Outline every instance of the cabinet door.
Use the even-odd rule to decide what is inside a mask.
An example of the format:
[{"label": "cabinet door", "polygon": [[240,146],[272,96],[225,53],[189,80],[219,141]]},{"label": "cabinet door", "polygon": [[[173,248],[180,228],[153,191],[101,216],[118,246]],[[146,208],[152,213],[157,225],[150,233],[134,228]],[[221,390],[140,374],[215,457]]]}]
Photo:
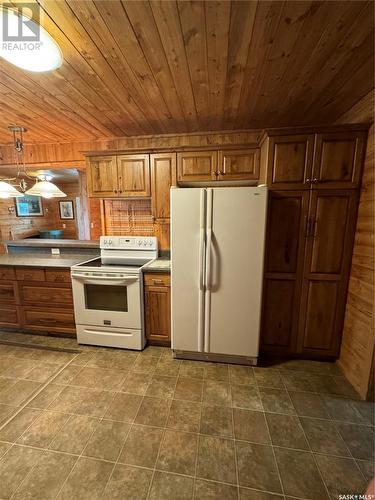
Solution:
[{"label": "cabinet door", "polygon": [[255,148],[254,149],[250,149],[219,151],[218,158],[218,180],[259,180],[259,149]]},{"label": "cabinet door", "polygon": [[118,178],[119,192],[120,197],[150,197],[150,173],[149,154],[138,154],[136,155],[123,155],[117,157]]},{"label": "cabinet door", "polygon": [[107,197],[118,197],[117,165],[115,156],[103,156],[101,157],[90,157],[87,159],[88,187],[88,193],[90,197],[104,198]]},{"label": "cabinet door", "polygon": [[171,305],[170,286],[160,286],[146,285],[145,290],[145,313],[146,323],[145,327],[147,340],[154,341],[167,344],[170,343],[171,319]]},{"label": "cabinet door", "polygon": [[0,283],[0,303],[3,304],[17,304],[18,302],[18,292],[17,283],[15,282],[8,282],[4,281]]},{"label": "cabinet door", "polygon": [[361,172],[364,155],[367,134],[362,131],[357,132],[352,132],[326,133],[317,135],[313,172],[313,186],[317,188],[356,188],[360,185]]},{"label": "cabinet door", "polygon": [[72,290],[70,286],[62,284],[58,285],[44,283],[39,285],[34,283],[27,283],[19,282],[19,289],[21,304],[27,304],[37,306],[42,304],[53,307],[73,307],[73,303]]},{"label": "cabinet door", "polygon": [[339,352],[345,308],[346,296],[354,238],[357,206],[357,191],[333,191],[321,190],[312,192],[309,211],[310,227],[307,241],[300,315],[298,348],[299,352],[329,356],[337,356]]},{"label": "cabinet door", "polygon": [[0,303],[0,326],[7,327],[20,327],[20,320],[19,316],[18,307],[16,306],[7,305],[3,304]]},{"label": "cabinet door", "polygon": [[75,333],[75,328],[74,311],[67,309],[51,309],[46,307],[42,308],[25,306],[20,308],[21,310],[22,324],[23,328],[30,330],[35,330],[56,332],[65,333]]},{"label": "cabinet door", "polygon": [[298,328],[299,305],[302,282],[309,193],[305,191],[271,191],[269,198],[267,225],[265,267],[261,337],[262,350],[275,352],[290,353],[295,351]]},{"label": "cabinet door", "polygon": [[152,206],[153,218],[160,220],[170,219],[170,189],[172,185],[176,185],[176,153],[161,153],[159,154],[153,154],[150,156],[151,166],[151,182]]},{"label": "cabinet door", "polygon": [[216,180],[217,174],[218,158],[217,151],[191,151],[189,152],[183,152],[177,153],[177,177],[179,182],[188,182],[211,181]]},{"label": "cabinet door", "polygon": [[310,186],[312,166],[314,139],[314,135],[294,135],[290,136],[274,136],[269,138],[268,151],[268,186],[275,189],[308,189]]}]

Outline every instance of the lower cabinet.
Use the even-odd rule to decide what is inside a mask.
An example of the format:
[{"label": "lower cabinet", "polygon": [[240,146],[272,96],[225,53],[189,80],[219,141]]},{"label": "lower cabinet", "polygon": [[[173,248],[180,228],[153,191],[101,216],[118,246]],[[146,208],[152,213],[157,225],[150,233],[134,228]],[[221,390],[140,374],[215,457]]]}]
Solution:
[{"label": "lower cabinet", "polygon": [[166,273],[145,273],[144,278],[145,310],[145,328],[146,338],[149,343],[169,346],[171,339],[171,304],[170,281],[170,275]]},{"label": "lower cabinet", "polygon": [[75,325],[72,290],[70,280],[70,271],[66,269],[18,267],[0,267],[0,327],[7,328],[15,328],[30,331],[41,331],[71,334],[76,332]]}]

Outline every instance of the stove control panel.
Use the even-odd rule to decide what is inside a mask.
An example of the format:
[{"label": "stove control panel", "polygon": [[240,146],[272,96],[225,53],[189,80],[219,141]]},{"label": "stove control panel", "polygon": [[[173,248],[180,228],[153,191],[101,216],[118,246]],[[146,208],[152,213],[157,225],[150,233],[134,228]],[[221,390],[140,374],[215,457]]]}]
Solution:
[{"label": "stove control panel", "polygon": [[103,249],[128,250],[152,250],[157,251],[158,247],[157,238],[155,237],[131,236],[100,236],[100,248]]}]

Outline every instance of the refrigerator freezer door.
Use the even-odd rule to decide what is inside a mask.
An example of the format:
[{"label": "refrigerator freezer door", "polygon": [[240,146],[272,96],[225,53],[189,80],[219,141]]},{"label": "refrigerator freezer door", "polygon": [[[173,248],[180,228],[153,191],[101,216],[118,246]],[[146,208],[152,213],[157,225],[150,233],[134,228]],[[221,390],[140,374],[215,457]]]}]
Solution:
[{"label": "refrigerator freezer door", "polygon": [[199,352],[203,351],[204,313],[204,264],[205,242],[205,190],[193,188],[171,188],[171,259],[172,263],[171,274],[172,330],[172,349]]},{"label": "refrigerator freezer door", "polygon": [[213,201],[211,260],[211,270],[207,286],[211,293],[209,316],[210,328],[209,344],[205,350],[212,353],[256,357],[258,356],[261,306],[267,197],[267,188],[235,187],[237,188],[217,188],[212,190]]}]

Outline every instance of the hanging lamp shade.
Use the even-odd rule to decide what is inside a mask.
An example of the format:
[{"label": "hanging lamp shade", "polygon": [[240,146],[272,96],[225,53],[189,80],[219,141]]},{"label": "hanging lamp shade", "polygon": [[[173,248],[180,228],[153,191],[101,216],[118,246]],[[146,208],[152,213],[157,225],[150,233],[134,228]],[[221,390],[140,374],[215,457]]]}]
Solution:
[{"label": "hanging lamp shade", "polygon": [[62,191],[53,183],[47,180],[41,180],[43,181],[38,181],[29,189],[25,193],[26,195],[35,196],[40,196],[44,198],[55,198],[66,197],[67,195]]},{"label": "hanging lamp shade", "polygon": [[23,193],[19,192],[16,188],[7,182],[1,181],[0,182],[0,197],[1,199],[5,199],[15,197],[23,197]]}]

